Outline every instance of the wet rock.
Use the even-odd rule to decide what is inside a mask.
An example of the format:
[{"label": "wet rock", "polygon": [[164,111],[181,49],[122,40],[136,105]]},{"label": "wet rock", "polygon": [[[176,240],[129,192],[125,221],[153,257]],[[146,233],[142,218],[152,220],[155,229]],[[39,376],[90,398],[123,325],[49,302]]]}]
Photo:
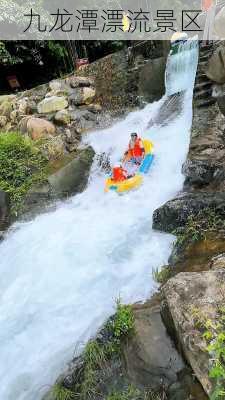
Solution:
[{"label": "wet rock", "polygon": [[26,124],[27,128],[27,131],[30,137],[34,140],[38,140],[42,138],[45,138],[49,136],[55,135],[55,126],[50,122],[40,118],[39,118],[32,117],[27,120]]},{"label": "wet rock", "polygon": [[[214,176],[217,169],[215,165],[210,165],[209,160],[200,160],[192,159],[194,160],[187,159],[183,166],[182,171],[186,178],[186,183],[201,185],[206,185],[213,181]],[[212,155],[213,150],[211,148],[210,150],[210,154],[205,153],[206,159],[208,155]]]},{"label": "wet rock", "polygon": [[68,125],[70,122],[70,112],[69,114],[68,110],[61,110],[57,112],[54,117],[55,122],[59,123],[57,124]]},{"label": "wet rock", "polygon": [[142,385],[146,387],[158,388],[162,386],[166,388],[177,381],[177,374],[183,370],[184,366],[183,362],[167,333],[161,318],[159,305],[152,307],[149,301],[150,305],[145,304],[134,310],[135,322],[135,334],[123,347],[123,353],[125,360],[125,366],[127,374],[131,381],[138,385]]},{"label": "wet rock", "polygon": [[201,210],[206,209],[212,209],[222,217],[225,217],[225,192],[217,192],[213,193],[203,192],[199,192],[195,193],[185,193],[178,197],[168,202],[158,209],[154,211],[153,218],[153,228],[156,229],[167,232],[172,232],[176,229],[184,226],[187,222],[189,216],[193,215],[197,215]]},{"label": "wet rock", "polygon": [[87,148],[80,150],[72,161],[58,171],[48,177],[48,181],[52,192],[55,196],[60,197],[66,197],[74,194],[80,192],[85,189],[88,180],[89,174],[93,159],[94,155],[94,151],[91,147],[87,147]]},{"label": "wet rock", "polygon": [[179,273],[176,277],[169,280],[163,288],[163,293],[166,300],[166,306],[163,312],[169,314],[168,320],[171,316],[175,328],[178,342],[181,347],[186,359],[192,368],[196,376],[201,383],[206,393],[210,394],[212,387],[212,383],[209,378],[210,360],[210,356],[206,350],[207,344],[202,335],[202,332],[196,327],[195,314],[192,310],[197,310],[209,320],[215,323],[218,317],[218,308],[223,306],[225,301],[225,270],[218,270],[216,271],[210,271],[199,273]]},{"label": "wet rock", "polygon": [[69,98],[70,103],[76,106],[77,105],[81,105],[85,104],[87,105],[91,103],[92,103],[96,93],[95,89],[94,89],[90,87],[85,87],[81,88],[78,88],[75,92],[75,93],[70,95]]},{"label": "wet rock", "polygon": [[9,222],[10,214],[10,205],[9,196],[7,193],[0,189],[0,230],[4,230],[5,229]]},{"label": "wet rock", "polygon": [[72,76],[67,79],[71,87],[72,88],[85,87],[89,87],[94,85],[94,80],[92,78],[86,77],[76,76]]},{"label": "wet rock", "polygon": [[225,83],[225,47],[221,45],[215,50],[213,54],[209,60],[208,65],[206,70],[206,74],[208,78],[217,83],[221,84]]},{"label": "wet rock", "polygon": [[38,113],[41,114],[43,113],[44,114],[56,112],[65,109],[68,105],[68,103],[65,97],[63,96],[51,96],[53,97],[46,98],[39,103],[37,107],[38,109]]}]

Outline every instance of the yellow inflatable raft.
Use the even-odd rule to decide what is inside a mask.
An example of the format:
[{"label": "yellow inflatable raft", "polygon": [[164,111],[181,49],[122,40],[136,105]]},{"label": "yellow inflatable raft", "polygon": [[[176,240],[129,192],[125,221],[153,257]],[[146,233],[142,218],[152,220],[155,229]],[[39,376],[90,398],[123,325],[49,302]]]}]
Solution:
[{"label": "yellow inflatable raft", "polygon": [[134,189],[138,187],[142,184],[144,174],[147,174],[151,166],[154,157],[153,152],[153,144],[151,141],[147,140],[142,140],[143,144],[145,148],[145,156],[142,162],[135,175],[134,176],[123,181],[116,182],[111,178],[107,178],[105,184],[105,191],[113,190],[119,193],[125,192]]}]

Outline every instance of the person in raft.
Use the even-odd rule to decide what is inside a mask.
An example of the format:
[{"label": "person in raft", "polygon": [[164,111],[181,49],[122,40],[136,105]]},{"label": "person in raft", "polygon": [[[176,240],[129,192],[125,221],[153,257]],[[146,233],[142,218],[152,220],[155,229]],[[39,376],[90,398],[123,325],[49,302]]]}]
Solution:
[{"label": "person in raft", "polygon": [[123,168],[122,164],[118,164],[113,167],[112,175],[112,179],[116,182],[118,182],[126,180],[128,177],[128,172]]},{"label": "person in raft", "polygon": [[141,138],[138,137],[137,133],[131,133],[131,138],[129,143],[129,147],[127,151],[125,153],[125,157],[126,161],[130,161],[134,163],[135,164],[140,165],[145,155],[145,151],[143,143],[141,139]]}]

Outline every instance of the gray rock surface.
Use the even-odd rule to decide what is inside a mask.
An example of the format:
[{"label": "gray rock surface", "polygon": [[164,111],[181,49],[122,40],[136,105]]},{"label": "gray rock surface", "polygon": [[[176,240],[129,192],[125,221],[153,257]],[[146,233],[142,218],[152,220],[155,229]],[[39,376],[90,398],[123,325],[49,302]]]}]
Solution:
[{"label": "gray rock surface", "polygon": [[209,377],[210,361],[210,355],[206,350],[207,344],[202,335],[202,331],[197,328],[195,318],[198,311],[201,315],[215,323],[218,317],[218,309],[224,305],[225,299],[225,270],[217,270],[198,273],[179,273],[176,277],[169,280],[163,288],[163,293],[165,297],[167,306],[166,309],[173,321],[178,341],[188,362],[191,366],[195,374],[201,383],[206,393],[210,395],[212,388],[212,383]]},{"label": "gray rock surface", "polygon": [[159,388],[163,386],[166,388],[177,381],[177,376],[184,368],[184,364],[167,333],[162,321],[160,313],[160,309],[158,305],[153,307],[145,305],[139,307],[134,311],[135,319],[135,333],[134,335],[123,348],[123,352],[125,360],[125,366],[128,377],[135,383],[147,387]]},{"label": "gray rock surface", "polygon": [[156,229],[167,232],[172,232],[176,229],[184,226],[187,221],[189,216],[197,214],[204,209],[212,209],[222,217],[225,217],[225,192],[217,192],[213,193],[203,192],[196,193],[185,193],[176,198],[169,201],[161,207],[154,211],[153,218],[153,228]]}]

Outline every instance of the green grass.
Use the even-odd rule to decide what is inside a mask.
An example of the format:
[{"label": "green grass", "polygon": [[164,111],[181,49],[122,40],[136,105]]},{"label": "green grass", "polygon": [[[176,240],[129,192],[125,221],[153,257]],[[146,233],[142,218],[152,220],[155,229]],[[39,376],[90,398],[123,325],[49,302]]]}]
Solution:
[{"label": "green grass", "polygon": [[0,133],[0,188],[9,193],[13,211],[16,212],[21,204],[23,198],[33,183],[42,181],[45,177],[44,170],[47,161],[43,156],[39,148],[35,147],[32,141],[18,133]]},{"label": "green grass", "polygon": [[[99,391],[100,384],[104,378],[105,371],[110,367],[110,362],[112,359],[119,360],[121,348],[121,340],[130,335],[134,332],[134,315],[131,306],[121,304],[119,299],[117,303],[115,315],[106,326],[106,330],[108,329],[109,338],[105,343],[98,340],[90,340],[85,347],[83,354],[83,360],[84,364],[80,381],[74,384],[73,391],[69,391],[61,385],[56,385],[53,387],[55,400],[71,400],[75,399],[82,400],[92,400],[101,396],[100,389]],[[123,400],[127,400],[125,396]]]},{"label": "green grass", "polygon": [[163,284],[167,282],[167,281],[171,276],[171,270],[169,266],[165,266],[160,269],[158,268],[153,269],[152,272],[153,279],[154,279],[156,283]]},{"label": "green grass", "polygon": [[219,215],[215,209],[210,209],[208,208],[201,211],[196,215],[190,215],[185,226],[183,228],[179,228],[173,232],[177,237],[176,246],[182,246],[186,243],[192,243],[196,242],[200,240],[205,240],[208,232],[217,232],[219,231],[225,233],[225,220]]},{"label": "green grass", "polygon": [[142,391],[138,389],[134,386],[133,385],[129,385],[127,389],[123,391],[115,391],[111,393],[111,394],[107,396],[106,400],[162,400],[162,396],[156,393],[151,390],[146,390]]},{"label": "green grass", "polygon": [[120,299],[118,300],[117,301],[117,305],[116,312],[115,316],[109,325],[109,328],[113,335],[115,339],[121,340],[125,337],[132,335],[134,332],[134,316],[132,308],[130,305],[122,305]]},{"label": "green grass", "polygon": [[55,400],[74,400],[76,397],[76,395],[70,390],[66,388],[59,384],[55,384],[53,387],[51,392],[54,399]]}]

